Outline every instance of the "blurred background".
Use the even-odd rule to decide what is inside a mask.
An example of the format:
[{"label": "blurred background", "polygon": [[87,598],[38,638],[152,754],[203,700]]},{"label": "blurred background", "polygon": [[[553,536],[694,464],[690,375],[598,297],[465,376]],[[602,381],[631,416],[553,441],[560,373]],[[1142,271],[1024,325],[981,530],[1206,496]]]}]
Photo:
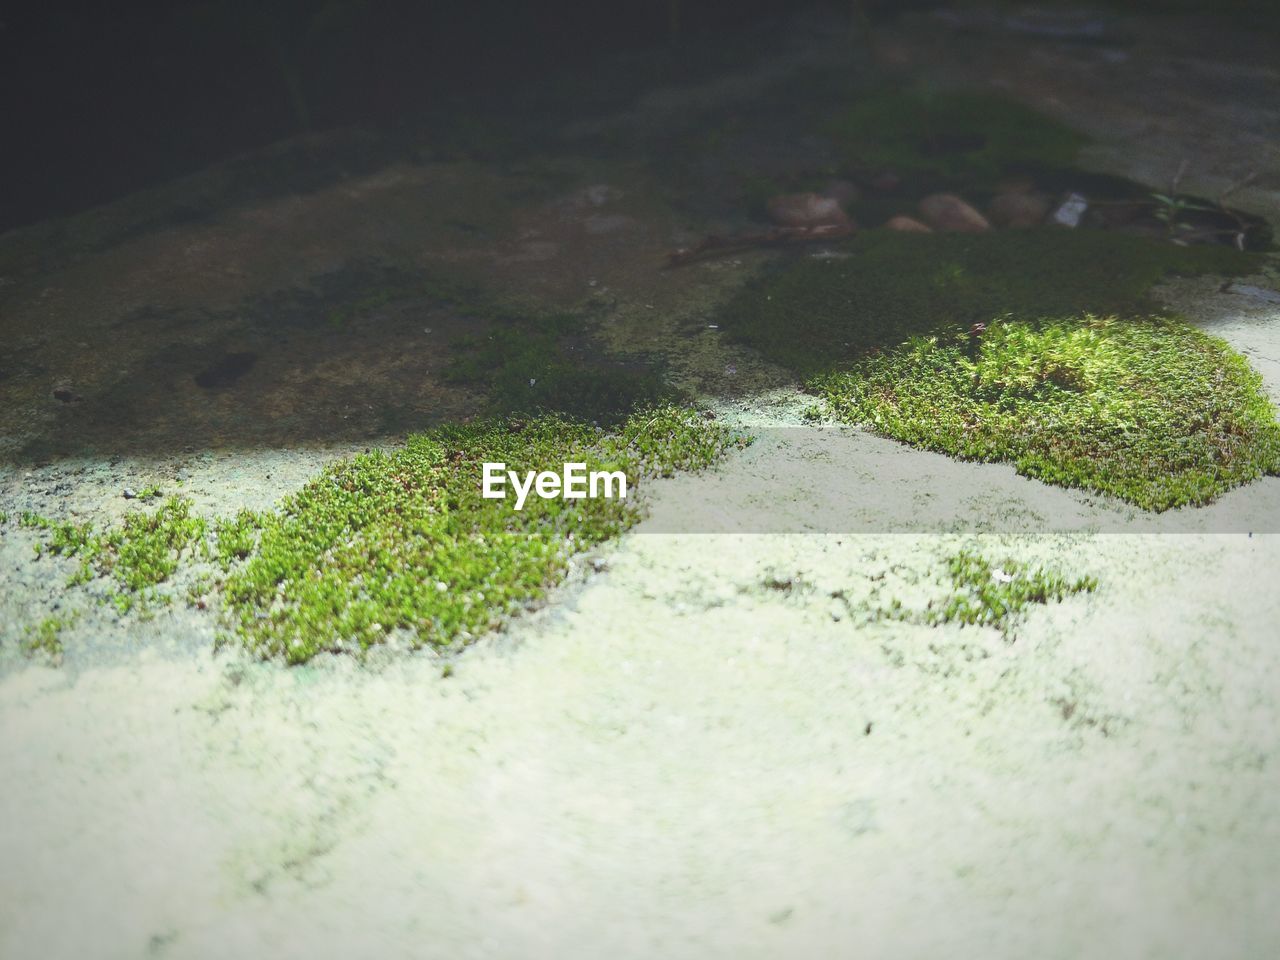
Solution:
[{"label": "blurred background", "polygon": [[[77,211],[299,132],[353,125],[417,134],[473,108],[491,110],[526,94],[530,79],[572,74],[598,58],[646,50],[647,80],[680,80],[749,42],[769,43],[771,22],[809,5],[843,13],[854,36],[906,12],[948,6],[928,0],[829,0],[807,4],[786,0],[472,0],[449,3],[424,0],[235,0],[14,3],[0,11],[0,231]],[[1268,0],[1120,0],[1104,5],[1108,12],[1159,10],[1240,19],[1260,29],[1274,29],[1280,5]],[[601,91],[579,90],[586,112]],[[664,59],[651,56],[655,47],[668,51]],[[652,77],[655,62],[668,76]]]}]

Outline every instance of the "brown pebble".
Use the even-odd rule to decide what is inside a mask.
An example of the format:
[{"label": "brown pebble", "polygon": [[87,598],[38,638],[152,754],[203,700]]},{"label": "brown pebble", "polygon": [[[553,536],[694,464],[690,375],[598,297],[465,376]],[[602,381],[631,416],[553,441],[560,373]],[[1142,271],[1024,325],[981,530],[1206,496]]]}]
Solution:
[{"label": "brown pebble", "polygon": [[1032,193],[1009,192],[1000,194],[993,198],[988,207],[988,216],[991,222],[1001,227],[1018,228],[1032,227],[1043,223],[1049,211],[1050,204],[1048,198],[1040,194]]},{"label": "brown pebble", "polygon": [[932,228],[916,219],[907,216],[899,215],[893,217],[883,225],[887,229],[900,232],[933,233]]},{"label": "brown pebble", "polygon": [[775,196],[767,202],[767,211],[771,220],[778,225],[786,227],[813,227],[827,225],[847,226],[850,222],[837,199],[809,192],[805,193]]},{"label": "brown pebble", "polygon": [[924,221],[939,231],[950,232],[984,232],[991,229],[991,224],[981,213],[959,196],[948,193],[939,193],[925,197],[919,202],[918,207]]}]

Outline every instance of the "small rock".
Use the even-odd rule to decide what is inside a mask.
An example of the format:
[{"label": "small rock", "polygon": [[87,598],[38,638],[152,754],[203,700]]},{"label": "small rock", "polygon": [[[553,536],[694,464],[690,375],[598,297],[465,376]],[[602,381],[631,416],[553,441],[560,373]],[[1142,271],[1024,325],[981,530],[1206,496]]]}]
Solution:
[{"label": "small rock", "polygon": [[1025,228],[1042,224],[1050,209],[1049,200],[1042,195],[1031,192],[1005,192],[994,197],[988,207],[988,216],[991,222],[998,226],[1012,228]]},{"label": "small rock", "polygon": [[924,221],[939,231],[950,232],[984,232],[991,229],[991,225],[983,215],[959,196],[948,193],[937,193],[924,198],[919,202],[918,207]]},{"label": "small rock", "polygon": [[1080,194],[1072,192],[1066,197],[1051,216],[1051,222],[1073,228],[1078,226],[1084,214],[1088,208],[1088,200]]},{"label": "small rock", "polygon": [[74,391],[70,381],[62,380],[54,384],[51,393],[54,399],[64,403],[68,403],[72,402],[78,398]]},{"label": "small rock", "polygon": [[902,232],[933,233],[932,228],[916,219],[906,216],[900,215],[895,216],[885,223],[885,228],[895,231]]},{"label": "small rock", "polygon": [[129,487],[125,487],[122,492],[124,498],[129,500],[136,499],[138,495],[137,491]]},{"label": "small rock", "polygon": [[767,209],[770,219],[778,225],[788,227],[847,226],[851,223],[837,199],[810,192],[806,193],[775,196],[768,201]]}]

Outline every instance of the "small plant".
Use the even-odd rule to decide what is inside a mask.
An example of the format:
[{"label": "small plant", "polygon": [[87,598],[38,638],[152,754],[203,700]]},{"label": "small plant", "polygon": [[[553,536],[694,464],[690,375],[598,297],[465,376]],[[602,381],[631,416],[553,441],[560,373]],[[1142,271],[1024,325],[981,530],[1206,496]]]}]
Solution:
[{"label": "small plant", "polygon": [[1195,229],[1194,225],[1182,220],[1182,215],[1189,211],[1204,211],[1211,212],[1217,209],[1213,205],[1204,204],[1176,194],[1153,193],[1149,195],[1154,203],[1153,216],[1164,224],[1169,239],[1176,239],[1183,233],[1191,232]]},{"label": "small plant", "polygon": [[1043,567],[1031,567],[1016,560],[1006,560],[998,565],[973,550],[961,550],[947,559],[947,572],[951,588],[945,596],[929,600],[923,609],[910,608],[895,598],[888,605],[875,609],[877,618],[935,626],[954,623],[964,626],[987,626],[998,630],[1008,639],[1030,606],[1060,602],[1073,595],[1092,592],[1098,588],[1098,580],[1091,576],[1071,578]]},{"label": "small plant", "polygon": [[62,631],[74,623],[78,616],[48,616],[37,624],[27,627],[23,648],[28,655],[44,657],[50,664],[56,666],[61,664],[64,652],[61,637]]},{"label": "small plant", "polygon": [[258,534],[261,529],[261,519],[253,511],[241,510],[234,518],[215,520],[213,535],[215,557],[224,571],[230,569],[233,563],[248,556],[256,544]]},{"label": "small plant", "polygon": [[84,584],[99,577],[110,577],[117,589],[109,599],[121,613],[165,599],[153,589],[174,574],[182,552],[200,542],[205,530],[205,521],[190,514],[191,503],[187,498],[171,497],[152,513],[137,511],[126,514],[118,527],[99,533],[88,523],[57,522],[30,512],[23,515],[21,523],[27,527],[45,530],[49,537],[35,546],[36,553],[78,558],[81,562],[69,579],[68,586]]},{"label": "small plant", "polygon": [[997,566],[979,554],[969,551],[960,551],[948,560],[948,569],[954,593],[941,602],[929,602],[924,619],[931,624],[953,623],[994,626],[1004,632],[1020,617],[1028,606],[1059,602],[1072,595],[1096,590],[1099,582],[1092,575],[1072,579],[1040,567],[1032,569],[1016,561],[1008,560]]}]

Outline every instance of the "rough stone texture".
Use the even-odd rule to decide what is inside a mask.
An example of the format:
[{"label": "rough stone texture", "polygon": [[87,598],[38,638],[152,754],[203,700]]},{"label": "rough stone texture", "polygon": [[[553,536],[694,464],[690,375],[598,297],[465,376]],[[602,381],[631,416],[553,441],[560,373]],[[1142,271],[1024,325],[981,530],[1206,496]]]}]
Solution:
[{"label": "rough stone texture", "polygon": [[846,226],[850,222],[838,199],[814,193],[802,193],[772,197],[767,203],[767,211],[772,221],[780,226],[791,227]]},{"label": "rough stone texture", "polygon": [[902,215],[891,217],[884,225],[887,229],[899,232],[933,233],[933,228],[913,218]]},{"label": "rough stone texture", "polygon": [[1006,192],[995,196],[988,206],[987,215],[993,225],[1008,228],[1026,228],[1042,224],[1049,211],[1049,201],[1043,195],[1025,192]]},{"label": "rough stone texture", "polygon": [[991,225],[982,214],[961,197],[948,193],[936,193],[928,196],[919,201],[918,208],[922,219],[935,229],[944,232],[964,232],[969,233],[984,232],[991,229]]}]

